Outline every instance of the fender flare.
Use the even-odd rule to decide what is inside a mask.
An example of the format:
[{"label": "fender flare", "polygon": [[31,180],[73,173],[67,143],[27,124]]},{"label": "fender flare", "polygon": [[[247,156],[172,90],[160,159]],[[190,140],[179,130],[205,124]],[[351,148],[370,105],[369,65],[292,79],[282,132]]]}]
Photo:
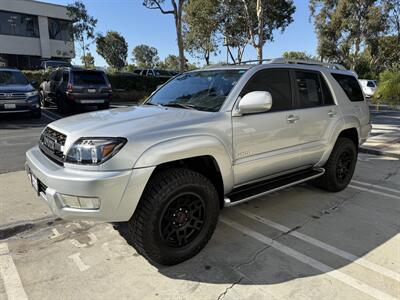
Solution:
[{"label": "fender flare", "polygon": [[229,152],[221,141],[215,137],[210,135],[193,135],[191,136],[187,136],[175,138],[163,141],[153,145],[143,152],[134,165],[134,169],[140,168],[153,167],[165,163],[190,158],[201,156],[209,156],[213,157],[221,173],[225,194],[232,190],[234,181],[232,163],[232,158]]}]

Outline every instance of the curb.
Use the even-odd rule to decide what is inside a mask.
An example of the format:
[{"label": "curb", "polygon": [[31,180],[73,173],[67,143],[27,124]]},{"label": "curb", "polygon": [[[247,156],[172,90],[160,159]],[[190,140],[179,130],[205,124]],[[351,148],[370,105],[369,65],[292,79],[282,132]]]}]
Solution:
[{"label": "curb", "polygon": [[400,153],[391,153],[380,150],[375,149],[371,148],[363,147],[359,147],[359,152],[369,154],[381,156],[385,156],[389,157],[396,158],[400,159]]}]

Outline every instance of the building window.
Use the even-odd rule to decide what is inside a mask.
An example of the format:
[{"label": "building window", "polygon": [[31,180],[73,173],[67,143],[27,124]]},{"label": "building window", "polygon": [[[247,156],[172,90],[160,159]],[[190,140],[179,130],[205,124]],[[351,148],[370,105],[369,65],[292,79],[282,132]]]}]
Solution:
[{"label": "building window", "polygon": [[39,37],[39,33],[38,20],[37,16],[30,15],[17,13],[12,12],[0,11],[0,34],[5,35],[9,35],[29,37]]},{"label": "building window", "polygon": [[72,22],[64,20],[50,18],[48,19],[49,31],[49,35],[50,39],[66,41],[73,41],[73,37]]}]

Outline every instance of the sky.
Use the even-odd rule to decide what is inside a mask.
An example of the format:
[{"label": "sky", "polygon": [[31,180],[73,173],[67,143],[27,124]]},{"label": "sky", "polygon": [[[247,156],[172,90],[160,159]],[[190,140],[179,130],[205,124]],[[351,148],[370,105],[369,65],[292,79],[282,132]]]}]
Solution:
[{"label": "sky", "polygon": [[[116,31],[123,35],[129,46],[128,63],[132,63],[131,56],[132,50],[136,45],[145,44],[157,48],[160,59],[164,59],[167,55],[171,54],[178,55],[178,53],[173,15],[164,15],[157,10],[146,9],[142,4],[142,0],[83,0],[90,14],[99,20],[96,28],[96,32],[104,33],[109,30]],[[304,0],[294,0],[296,11],[294,15],[294,20],[286,29],[283,33],[277,32],[274,35],[274,42],[267,42],[264,47],[264,58],[268,58],[281,57],[284,51],[303,51],[312,55],[316,54],[317,41],[313,25],[309,19],[308,1]],[[248,45],[245,51],[243,60],[249,60],[256,59],[256,52],[252,46]],[[94,43],[91,47],[91,52],[95,59],[96,66],[105,66],[106,62],[96,52]],[[211,57],[211,62],[217,62],[226,61],[226,48],[221,46],[220,53],[216,56]],[[65,5],[73,2],[73,0],[43,0],[41,1]],[[191,63],[199,63],[202,65],[204,62],[186,54],[186,56]],[[79,52],[77,52],[77,58],[72,62],[75,64],[81,64],[79,57]]]}]

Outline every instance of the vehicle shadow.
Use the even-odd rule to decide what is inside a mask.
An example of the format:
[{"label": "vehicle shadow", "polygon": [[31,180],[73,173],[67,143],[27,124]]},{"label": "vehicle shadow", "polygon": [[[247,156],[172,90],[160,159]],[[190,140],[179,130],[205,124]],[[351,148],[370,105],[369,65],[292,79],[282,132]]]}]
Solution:
[{"label": "vehicle shadow", "polygon": [[[299,278],[313,276],[326,273],[326,270],[338,270],[353,262],[353,259],[345,259],[344,252],[360,259],[392,238],[399,232],[399,221],[400,205],[397,199],[384,198],[378,204],[375,197],[355,189],[348,188],[342,192],[334,194],[304,184],[299,186],[266,196],[241,205],[223,210],[215,234],[205,248],[193,258],[180,264],[169,267],[151,263],[165,276],[175,279],[217,284],[275,284]],[[129,234],[126,224],[120,223],[114,227],[129,242]],[[323,248],[291,234],[300,232],[310,238],[322,243]],[[318,262],[323,269],[314,268],[312,263],[304,262],[304,256]],[[271,227],[260,220],[267,220],[275,225]],[[336,248],[345,251],[339,254],[331,250]],[[280,230],[279,224],[288,230]],[[263,241],[254,237],[261,236]],[[249,231],[244,233],[243,228]],[[252,219],[249,215],[256,216]]]},{"label": "vehicle shadow", "polygon": [[34,119],[30,117],[30,114],[26,113],[16,113],[12,114],[8,114],[0,115],[0,129],[19,129],[36,128],[45,126],[49,121],[46,117],[42,115],[43,116],[39,119]]}]

